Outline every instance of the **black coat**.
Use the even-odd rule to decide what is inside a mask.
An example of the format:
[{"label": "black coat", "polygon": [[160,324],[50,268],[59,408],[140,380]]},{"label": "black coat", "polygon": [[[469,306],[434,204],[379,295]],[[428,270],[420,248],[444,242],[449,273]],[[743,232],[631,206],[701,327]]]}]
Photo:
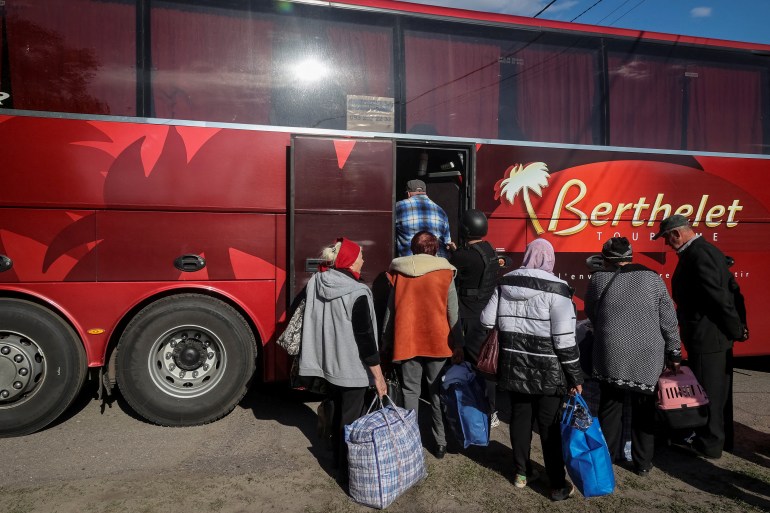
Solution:
[{"label": "black coat", "polygon": [[579,351],[576,344],[564,349],[555,350],[552,338],[520,333],[500,331],[498,336],[499,344],[498,375],[498,387],[502,390],[534,395],[562,396],[571,388],[583,383],[582,372],[579,362]]},{"label": "black coat", "polygon": [[683,343],[688,352],[699,353],[714,353],[730,349],[734,341],[740,339],[743,333],[743,325],[736,310],[733,293],[730,289],[731,274],[727,266],[725,255],[717,248],[699,236],[683,251],[679,254],[679,261],[672,278],[672,296],[677,305],[677,313]]}]

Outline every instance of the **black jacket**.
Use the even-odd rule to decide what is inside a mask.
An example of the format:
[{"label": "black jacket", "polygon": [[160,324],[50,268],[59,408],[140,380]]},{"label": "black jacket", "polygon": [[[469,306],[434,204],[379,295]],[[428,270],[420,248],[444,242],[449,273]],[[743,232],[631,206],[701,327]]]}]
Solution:
[{"label": "black jacket", "polygon": [[535,269],[516,269],[501,279],[501,288],[495,292],[482,313],[481,321],[484,326],[491,327],[496,324],[499,330],[498,387],[502,390],[528,394],[561,395],[571,388],[583,382],[582,371],[579,364],[579,352],[575,339],[575,312],[568,284],[547,272]]},{"label": "black jacket", "polygon": [[579,363],[579,351],[576,345],[555,351],[552,337],[539,337],[535,335],[511,332],[499,332],[498,387],[503,390],[526,394],[554,396],[564,395],[571,388],[583,383],[582,372]]},{"label": "black jacket", "polygon": [[677,305],[677,312],[683,344],[689,353],[711,353],[724,351],[732,347],[733,341],[741,338],[743,334],[743,325],[737,312],[733,294],[730,288],[731,275],[726,263],[725,255],[717,248],[699,236],[683,251],[679,254],[679,261],[672,278],[672,296]]}]

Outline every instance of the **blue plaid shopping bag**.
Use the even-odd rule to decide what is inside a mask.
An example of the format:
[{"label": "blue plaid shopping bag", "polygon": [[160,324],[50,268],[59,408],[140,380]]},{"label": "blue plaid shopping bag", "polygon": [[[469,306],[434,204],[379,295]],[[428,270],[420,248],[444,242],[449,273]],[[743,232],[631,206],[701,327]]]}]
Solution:
[{"label": "blue plaid shopping bag", "polygon": [[[422,445],[415,411],[401,408],[390,404],[384,408],[376,397],[367,414],[345,427],[345,439],[348,449],[349,475],[349,494],[357,502],[375,508],[384,509],[408,489],[426,476]],[[376,403],[381,407],[373,411]]]}]

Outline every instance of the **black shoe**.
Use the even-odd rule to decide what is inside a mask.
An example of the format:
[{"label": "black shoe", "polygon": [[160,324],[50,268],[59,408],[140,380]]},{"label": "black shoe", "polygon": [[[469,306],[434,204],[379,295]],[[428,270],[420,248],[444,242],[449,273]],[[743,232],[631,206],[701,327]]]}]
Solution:
[{"label": "black shoe", "polygon": [[635,471],[636,475],[642,477],[648,477],[652,469],[652,467],[649,468],[643,469],[636,469]]},{"label": "black shoe", "polygon": [[700,439],[695,439],[693,442],[692,447],[698,455],[707,459],[712,459],[716,460],[721,458],[722,454],[722,451],[712,449],[705,447]]},{"label": "black shoe", "polygon": [[444,445],[438,445],[434,451],[433,454],[437,459],[443,459],[446,454],[447,450],[446,446]]}]

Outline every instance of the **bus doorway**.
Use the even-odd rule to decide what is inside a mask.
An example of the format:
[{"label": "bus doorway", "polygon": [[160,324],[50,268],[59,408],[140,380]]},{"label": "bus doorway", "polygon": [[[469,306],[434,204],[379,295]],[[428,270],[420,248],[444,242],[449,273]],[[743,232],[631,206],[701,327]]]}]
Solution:
[{"label": "bus doorway", "polygon": [[443,208],[449,219],[452,241],[459,246],[459,227],[462,214],[466,209],[471,208],[473,195],[471,174],[473,153],[473,146],[449,145],[445,146],[403,143],[397,143],[396,154],[395,199],[398,201],[406,198],[406,185],[409,180],[420,179],[426,183],[428,197]]}]

